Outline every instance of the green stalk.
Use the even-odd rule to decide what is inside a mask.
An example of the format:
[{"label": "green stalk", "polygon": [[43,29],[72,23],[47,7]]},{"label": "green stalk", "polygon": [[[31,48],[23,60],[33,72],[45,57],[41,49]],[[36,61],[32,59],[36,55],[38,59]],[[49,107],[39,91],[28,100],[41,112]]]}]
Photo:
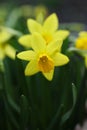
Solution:
[{"label": "green stalk", "polygon": [[87,85],[86,87],[87,75],[87,69],[85,69],[83,79],[82,80],[80,89],[77,96],[77,100],[76,104],[72,117],[72,124],[70,124],[71,128],[73,129],[77,123],[81,122],[83,119],[85,108],[86,94],[87,94],[86,90],[87,92],[87,87],[86,89]]}]

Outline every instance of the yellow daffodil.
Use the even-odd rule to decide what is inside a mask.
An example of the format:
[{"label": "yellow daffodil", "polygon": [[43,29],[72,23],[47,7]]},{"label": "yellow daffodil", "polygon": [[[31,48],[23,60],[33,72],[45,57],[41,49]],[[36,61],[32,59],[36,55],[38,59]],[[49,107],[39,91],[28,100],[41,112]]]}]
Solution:
[{"label": "yellow daffodil", "polygon": [[12,36],[11,31],[10,33],[8,29],[4,27],[0,27],[0,60],[3,60],[4,59],[6,55],[13,59],[15,58],[15,52],[16,52],[14,48],[8,43],[8,41]]},{"label": "yellow daffodil", "polygon": [[87,50],[87,32],[83,31],[79,33],[79,36],[76,40],[76,48],[83,50]]},{"label": "yellow daffodil", "polygon": [[85,31],[83,31],[79,33],[79,36],[76,40],[75,45],[78,50],[79,53],[80,51],[80,53],[85,59],[85,64],[87,68],[87,32]]},{"label": "yellow daffodil", "polygon": [[31,34],[35,33],[36,32],[42,35],[42,36],[45,40],[47,45],[48,44],[50,43],[50,42],[55,40],[56,39],[60,39],[64,40],[69,34],[69,31],[65,30],[58,30],[58,28],[59,24],[57,15],[54,13],[50,15],[43,23],[44,24],[41,24],[36,21],[32,19],[28,19],[27,22],[28,28],[30,32],[30,36],[29,34],[23,36],[19,38],[19,43],[24,46],[29,47],[31,46]]},{"label": "yellow daffodil", "polygon": [[46,78],[49,80],[52,80],[55,66],[60,66],[65,64],[68,63],[69,60],[68,57],[60,53],[61,48],[62,44],[62,40],[58,40],[54,42],[52,42],[46,46],[46,42],[40,34],[36,33],[32,35],[32,50],[29,50],[21,52],[17,55],[17,57],[23,60],[29,61],[28,65],[26,67],[25,71],[25,75],[29,75],[29,76],[34,74],[38,72],[42,72],[42,73],[45,77]]}]

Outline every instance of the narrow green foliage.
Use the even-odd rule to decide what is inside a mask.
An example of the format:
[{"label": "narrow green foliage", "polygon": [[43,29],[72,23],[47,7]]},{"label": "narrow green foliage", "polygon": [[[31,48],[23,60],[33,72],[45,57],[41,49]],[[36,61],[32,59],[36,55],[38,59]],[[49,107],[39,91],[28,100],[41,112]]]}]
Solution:
[{"label": "narrow green foliage", "polygon": [[73,105],[71,109],[66,113],[62,116],[61,122],[61,126],[62,125],[68,120],[71,115],[76,103],[76,98],[77,100],[76,96],[77,98],[76,89],[76,88],[74,84],[72,84],[72,88],[73,96]]},{"label": "narrow green foliage", "polygon": [[21,108],[20,113],[20,129],[22,130],[26,129],[28,123],[29,117],[29,112],[30,114],[28,102],[25,96],[23,95],[21,95],[20,100],[20,110]]}]

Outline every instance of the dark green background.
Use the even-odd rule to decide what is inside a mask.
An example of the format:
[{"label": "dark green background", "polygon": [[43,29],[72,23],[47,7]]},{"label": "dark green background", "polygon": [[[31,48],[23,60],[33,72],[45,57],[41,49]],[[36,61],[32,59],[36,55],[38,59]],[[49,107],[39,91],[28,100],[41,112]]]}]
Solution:
[{"label": "dark green background", "polygon": [[46,5],[50,11],[51,12],[55,12],[53,11],[57,12],[57,13],[59,17],[61,22],[81,22],[87,24],[87,0],[0,0],[1,4],[3,2],[9,2],[7,3],[11,4],[13,3],[14,5],[29,4],[35,5],[42,4]]}]

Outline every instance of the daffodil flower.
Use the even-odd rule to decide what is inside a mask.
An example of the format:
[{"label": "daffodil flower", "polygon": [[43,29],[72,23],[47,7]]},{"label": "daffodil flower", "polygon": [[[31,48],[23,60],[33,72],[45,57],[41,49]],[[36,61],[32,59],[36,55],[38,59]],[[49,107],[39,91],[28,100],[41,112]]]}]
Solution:
[{"label": "daffodil flower", "polygon": [[15,58],[15,54],[16,50],[8,43],[8,41],[12,36],[11,32],[9,32],[7,28],[3,27],[0,27],[0,60],[3,60],[4,59],[6,55],[13,59]]},{"label": "daffodil flower", "polygon": [[31,41],[32,43],[31,38],[31,34],[35,33],[36,32],[42,35],[42,36],[45,40],[46,41],[46,45],[50,43],[50,42],[55,40],[56,39],[60,39],[64,40],[69,34],[69,31],[65,30],[58,30],[59,24],[57,15],[54,13],[52,14],[48,17],[47,18],[43,23],[43,24],[38,23],[38,22],[32,19],[28,19],[27,22],[28,28],[30,32],[30,34],[27,34],[19,38],[19,43],[24,46],[26,47],[30,47],[31,45]]},{"label": "daffodil flower", "polygon": [[47,47],[46,42],[44,39],[40,34],[36,33],[32,35],[32,50],[29,50],[21,52],[17,55],[17,57],[23,60],[29,61],[29,62],[26,67],[25,71],[25,75],[29,75],[30,76],[36,74],[38,72],[42,72],[42,73],[45,77],[46,79],[51,80],[52,80],[54,71],[54,69],[56,66],[60,66],[65,64],[69,62],[69,61],[68,57],[60,53],[61,47],[63,42],[61,41],[63,40],[58,40],[54,42],[51,42],[50,45],[49,43]]},{"label": "daffodil flower", "polygon": [[87,50],[87,32],[85,31],[83,31],[79,33],[79,36],[76,40],[76,45],[75,43],[76,47],[77,48],[83,50]]},{"label": "daffodil flower", "polygon": [[79,37],[77,38],[75,42],[75,47],[79,50],[77,51],[81,53],[80,54],[84,57],[85,61],[86,68],[87,66],[87,32],[85,31],[83,31],[79,33]]}]

